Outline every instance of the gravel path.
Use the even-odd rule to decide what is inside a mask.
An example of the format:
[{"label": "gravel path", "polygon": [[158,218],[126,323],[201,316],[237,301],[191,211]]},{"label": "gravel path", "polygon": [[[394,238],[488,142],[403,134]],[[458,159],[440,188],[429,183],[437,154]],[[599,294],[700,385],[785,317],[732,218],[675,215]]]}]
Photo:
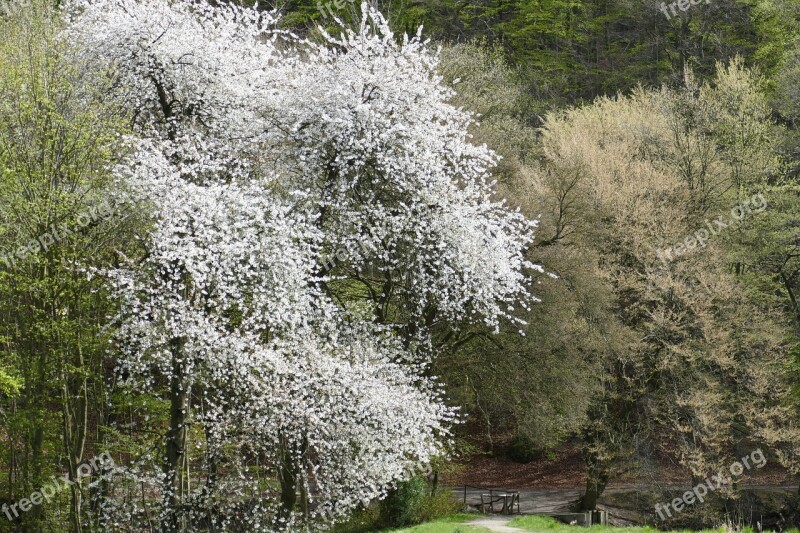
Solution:
[{"label": "gravel path", "polygon": [[527,533],[523,530],[518,528],[507,526],[510,520],[509,518],[495,517],[486,517],[467,522],[467,525],[482,527],[496,533]]},{"label": "gravel path", "polygon": [[[571,489],[543,489],[537,490],[523,489],[519,490],[520,498],[519,502],[521,514],[535,514],[569,512],[570,503],[576,501],[584,491],[580,488]],[[638,487],[633,485],[608,488],[604,494],[604,500],[620,494],[629,494],[638,490],[652,490],[652,488],[644,485]],[[797,491],[797,485],[761,485],[741,484],[740,489],[758,489],[792,493]],[[466,495],[466,501],[474,510],[478,509],[481,500],[480,496],[489,490],[468,487]],[[464,497],[464,490],[462,486],[451,489],[458,500],[462,501]],[[687,484],[676,484],[672,486],[665,486],[680,490],[687,490],[691,488]],[[608,503],[601,501],[602,508],[610,507]],[[504,490],[514,490],[507,487]],[[504,489],[494,489],[499,492]]]},{"label": "gravel path", "polygon": [[[522,514],[551,513],[568,511],[569,503],[577,499],[581,495],[582,489],[556,489],[526,490],[524,489],[519,491],[520,495],[520,510]],[[484,489],[468,488],[466,500],[468,504],[477,509],[480,502],[480,495],[489,491]],[[463,500],[464,495],[463,488],[457,488],[452,491],[459,500]]]}]

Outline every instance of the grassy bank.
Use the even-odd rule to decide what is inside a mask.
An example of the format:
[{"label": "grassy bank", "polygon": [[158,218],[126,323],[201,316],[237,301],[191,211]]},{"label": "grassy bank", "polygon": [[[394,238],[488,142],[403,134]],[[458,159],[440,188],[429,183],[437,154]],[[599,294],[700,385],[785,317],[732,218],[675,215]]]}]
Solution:
[{"label": "grassy bank", "polygon": [[[520,516],[511,520],[508,526],[515,527],[528,532],[541,533],[666,533],[655,528],[647,526],[628,527],[594,526],[590,529],[580,526],[567,525],[545,516]],[[490,533],[488,529],[466,525],[466,523],[479,517],[481,515],[469,514],[459,514],[423,524],[400,529],[385,530],[378,533]],[[753,533],[753,529],[748,527],[742,528],[724,526],[716,529],[710,529],[694,532],[689,530],[675,531],[667,533]],[[800,533],[800,531],[793,529],[786,533]]]},{"label": "grassy bank", "polygon": [[[589,529],[581,526],[571,526],[557,521],[550,517],[534,515],[530,516],[520,516],[512,520],[508,525],[532,532],[541,533],[590,533],[636,533],[753,533],[753,529],[749,527],[739,528],[740,527],[723,526],[716,529],[708,529],[696,532],[689,530],[666,532],[647,526],[624,527],[602,526],[593,526]],[[794,529],[785,533],[798,533],[798,530]]]},{"label": "grassy bank", "polygon": [[418,525],[400,529],[385,530],[379,533],[491,533],[489,530],[481,527],[468,526],[464,523],[475,519],[480,515],[472,514],[459,514]]}]

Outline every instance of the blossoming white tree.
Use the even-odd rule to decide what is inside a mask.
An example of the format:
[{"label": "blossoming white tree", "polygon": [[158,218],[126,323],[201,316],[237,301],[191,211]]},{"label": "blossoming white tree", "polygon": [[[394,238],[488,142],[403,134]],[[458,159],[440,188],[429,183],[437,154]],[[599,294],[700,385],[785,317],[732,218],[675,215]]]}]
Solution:
[{"label": "blossoming white tree", "polygon": [[[123,368],[131,383],[156,391],[160,380],[169,383],[171,409],[161,484],[166,499],[161,519],[163,529],[183,529],[210,519],[223,526],[252,530],[297,527],[294,511],[298,488],[303,496],[302,508],[309,518],[340,516],[362,501],[378,497],[390,483],[430,461],[437,452],[450,412],[437,401],[437,391],[403,362],[403,349],[379,328],[342,314],[312,283],[317,232],[304,215],[298,215],[258,184],[215,183],[207,176],[202,186],[183,178],[166,156],[146,145],[137,152],[131,163],[119,169],[132,196],[152,198],[154,225],[148,239],[148,255],[134,265],[110,273],[124,309],[118,335],[123,354]],[[244,475],[249,467],[240,458],[255,454],[280,480],[280,499],[259,491],[259,476],[210,476],[194,495],[186,492],[187,453],[192,426],[203,427],[207,469],[214,472],[233,467]],[[224,501],[228,507],[214,507]]]},{"label": "blossoming white tree", "polygon": [[[444,405],[437,383],[427,376],[433,326],[475,321],[494,327],[526,296],[524,247],[530,242],[532,224],[493,199],[490,170],[497,157],[488,149],[469,143],[470,115],[447,104],[450,93],[435,74],[436,57],[418,37],[398,43],[380,15],[366,8],[361,27],[318,47],[275,29],[273,17],[253,10],[180,1],[91,0],[70,6],[70,37],[119,75],[121,94],[134,107],[139,142],[117,171],[122,196],[150,206],[151,227],[143,255],[108,273],[122,306],[117,337],[124,374],[132,387],[169,395],[170,417],[163,452],[153,459],[145,457],[123,473],[162,495],[158,530],[177,531],[214,526],[248,531],[297,529],[342,518],[359,504],[377,498],[439,454],[454,413]],[[107,506],[107,519],[119,523],[133,515],[137,528],[146,513],[138,506]],[[203,448],[203,465],[191,464],[189,451],[194,446]],[[199,468],[205,480],[200,485],[190,472]]]},{"label": "blossoming white tree", "polygon": [[[483,321],[496,329],[501,318],[509,318],[512,305],[528,296],[523,287],[524,270],[532,266],[522,255],[531,238],[532,223],[494,199],[490,171],[498,157],[486,147],[469,143],[470,114],[446,103],[454,93],[442,83],[436,69],[438,59],[418,37],[397,43],[385,20],[365,7],[360,29],[345,31],[340,38],[328,37],[328,46],[316,48],[306,64],[287,80],[292,102],[278,108],[280,126],[269,139],[268,155],[288,144],[292,149],[274,168],[288,179],[289,188],[310,191],[304,200],[319,217],[316,222],[323,231],[324,247],[337,261],[324,266],[334,279],[354,281],[371,308],[377,322],[391,324],[409,341],[426,341],[434,324],[441,322],[452,325],[464,319]],[[352,284],[337,284],[352,293]]]}]

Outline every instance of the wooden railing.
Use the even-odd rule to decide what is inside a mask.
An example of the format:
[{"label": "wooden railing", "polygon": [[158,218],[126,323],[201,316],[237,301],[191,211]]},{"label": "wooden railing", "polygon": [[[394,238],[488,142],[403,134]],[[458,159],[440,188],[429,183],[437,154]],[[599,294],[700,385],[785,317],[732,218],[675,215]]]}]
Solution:
[{"label": "wooden railing", "polygon": [[467,507],[467,494],[469,489],[476,489],[479,493],[480,497],[479,510],[483,513],[487,512],[491,513],[495,512],[496,505],[501,504],[499,512],[502,514],[509,514],[520,513],[519,491],[500,488],[492,488],[464,485],[463,490],[463,504]]}]

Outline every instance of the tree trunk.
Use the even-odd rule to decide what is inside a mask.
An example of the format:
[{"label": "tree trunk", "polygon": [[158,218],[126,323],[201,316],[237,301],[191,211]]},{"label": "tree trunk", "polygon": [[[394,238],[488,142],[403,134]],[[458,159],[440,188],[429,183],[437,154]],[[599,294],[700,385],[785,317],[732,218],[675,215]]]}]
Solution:
[{"label": "tree trunk", "polygon": [[280,464],[279,479],[281,487],[281,506],[278,518],[278,529],[287,529],[286,521],[290,519],[293,512],[298,508],[298,489],[300,492],[300,498],[299,505],[304,517],[308,517],[308,496],[306,484],[299,479],[301,473],[308,447],[308,441],[305,436],[300,444],[293,443],[280,436]]},{"label": "tree trunk", "polygon": [[166,442],[166,457],[163,469],[166,477],[165,488],[165,504],[167,512],[162,531],[172,533],[184,530],[183,517],[183,507],[185,478],[185,451],[187,439],[187,429],[186,424],[189,413],[190,388],[187,379],[183,362],[183,348],[185,343],[183,339],[176,339],[171,341],[172,363],[172,375],[170,379],[170,424]]},{"label": "tree trunk", "polygon": [[596,510],[597,502],[604,491],[610,478],[610,473],[609,464],[599,456],[594,450],[586,449],[584,455],[587,467],[587,473],[586,490],[576,504],[576,510],[581,512],[592,511]]},{"label": "tree trunk", "polygon": [[[41,421],[37,421],[33,437],[31,452],[32,474],[30,488],[34,489],[43,485],[43,477],[42,473],[44,460],[43,455],[44,429]],[[44,502],[40,505],[34,506],[28,514],[30,518],[29,524],[31,524],[33,530],[40,531]]]},{"label": "tree trunk", "polygon": [[297,504],[297,477],[298,471],[295,459],[292,455],[289,443],[288,443],[281,437],[281,456],[279,476],[279,480],[281,488],[281,506],[279,514],[279,528],[285,528],[285,521],[289,519]]},{"label": "tree trunk", "polygon": [[591,511],[596,510],[597,502],[604,491],[610,477],[606,473],[598,472],[596,469],[590,468],[587,477],[586,489],[578,503],[578,511]]},{"label": "tree trunk", "polygon": [[[78,470],[83,459],[86,437],[88,406],[88,381],[86,377],[72,378],[62,366],[61,372],[62,388],[62,432],[67,462],[69,479],[72,483],[70,487],[71,496],[70,511],[70,517],[71,529],[73,533],[82,533],[81,511],[82,501],[82,495],[81,477]],[[84,362],[80,346],[74,364],[80,376],[84,367]]]},{"label": "tree trunk", "polygon": [[204,431],[207,445],[206,454],[206,482],[203,490],[204,492],[205,508],[208,520],[213,532],[216,525],[217,514],[213,504],[218,478],[218,472],[219,462],[217,456],[217,449],[213,434],[209,425],[204,425]]}]

